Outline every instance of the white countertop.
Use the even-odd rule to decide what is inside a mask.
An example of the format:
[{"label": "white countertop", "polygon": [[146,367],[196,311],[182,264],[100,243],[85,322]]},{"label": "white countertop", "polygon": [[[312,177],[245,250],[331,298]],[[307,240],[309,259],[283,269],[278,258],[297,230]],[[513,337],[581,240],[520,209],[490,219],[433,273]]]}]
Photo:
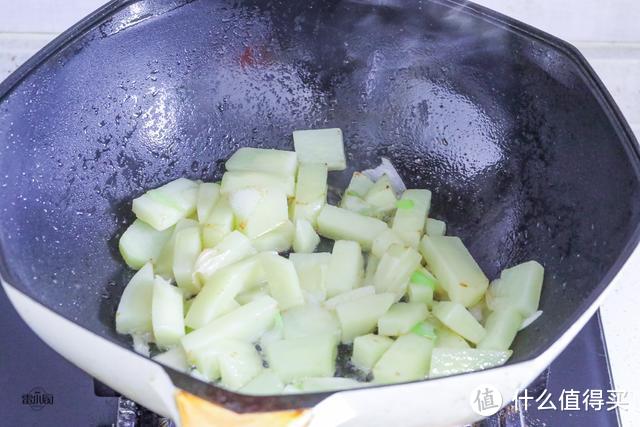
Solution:
[{"label": "white countertop", "polygon": [[[640,139],[640,26],[637,19],[640,14],[640,3],[636,0],[615,0],[604,2],[597,0],[564,0],[556,2],[540,0],[476,0],[476,2],[509,15],[571,42],[581,50],[607,86],[636,134]],[[0,0],[0,80],[2,79],[59,33],[105,2],[100,0],[66,0],[62,2],[54,0]],[[636,292],[637,281],[632,281],[614,289],[601,310],[615,387],[630,393],[628,410],[620,412],[623,426],[640,426],[640,333],[634,326],[638,324],[638,309],[640,305],[640,292]]]}]

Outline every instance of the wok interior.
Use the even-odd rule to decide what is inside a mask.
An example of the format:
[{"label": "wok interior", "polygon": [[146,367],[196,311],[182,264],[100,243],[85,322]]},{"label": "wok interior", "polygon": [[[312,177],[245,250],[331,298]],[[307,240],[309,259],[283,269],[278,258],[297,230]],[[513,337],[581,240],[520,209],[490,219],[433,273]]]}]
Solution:
[{"label": "wok interior", "polygon": [[0,238],[9,282],[79,324],[129,348],[128,338],[114,333],[114,314],[120,294],[130,275],[117,252],[117,238],[132,220],[129,201],[144,191],[180,176],[210,180],[220,177],[225,158],[240,146],[292,149],[291,131],[304,128],[341,127],[344,132],[350,170],[330,174],[331,183],[344,187],[353,171],[373,167],[384,156],[393,162],[408,186],[432,190],[432,216],[447,221],[449,234],[461,237],[491,280],[504,268],[533,258],[547,269],[541,304],[545,314],[516,338],[512,363],[534,357],[558,337],[607,284],[601,282],[630,239],[639,217],[637,160],[581,70],[571,59],[548,43],[499,26],[450,3],[316,1],[315,2],[200,2],[136,2],[120,9],[55,54],[25,78],[0,104]]}]

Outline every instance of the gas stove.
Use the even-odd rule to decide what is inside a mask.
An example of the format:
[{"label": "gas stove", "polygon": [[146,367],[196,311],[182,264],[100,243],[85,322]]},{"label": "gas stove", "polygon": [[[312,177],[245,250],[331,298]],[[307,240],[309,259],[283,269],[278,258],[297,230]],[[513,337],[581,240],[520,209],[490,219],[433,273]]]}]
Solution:
[{"label": "gas stove", "polygon": [[[62,425],[70,426],[169,427],[174,425],[171,421],[153,413],[111,390],[65,360],[35,336],[14,310],[4,293],[0,292],[0,352],[0,412],[3,426],[39,426]],[[604,405],[598,409],[592,406],[585,410],[585,392],[602,390],[606,404],[607,391],[614,389],[611,378],[607,353],[599,315],[596,314],[571,344],[541,376],[537,378],[519,398],[498,413],[473,427],[504,427],[581,426],[616,427],[620,425],[617,411]],[[571,410],[557,400],[571,392],[579,394],[579,410]]]}]

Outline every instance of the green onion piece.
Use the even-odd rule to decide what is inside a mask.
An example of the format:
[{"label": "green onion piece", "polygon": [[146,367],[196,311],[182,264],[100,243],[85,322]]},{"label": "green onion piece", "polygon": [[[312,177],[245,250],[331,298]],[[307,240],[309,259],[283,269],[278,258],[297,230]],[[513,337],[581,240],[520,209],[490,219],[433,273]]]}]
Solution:
[{"label": "green onion piece", "polygon": [[413,283],[424,285],[428,286],[435,290],[437,282],[432,278],[419,271],[420,270],[416,271],[411,275],[410,282]]},{"label": "green onion piece", "polygon": [[414,207],[414,201],[410,199],[401,199],[396,202],[396,207],[399,209],[410,209]]},{"label": "green onion piece", "polygon": [[194,330],[194,329],[188,326],[185,326],[185,334],[188,334]]},{"label": "green onion piece", "polygon": [[425,322],[420,322],[411,328],[411,332],[429,339],[435,339],[437,335],[434,327],[432,324]]},{"label": "green onion piece", "polygon": [[345,192],[345,196],[351,196],[360,197],[358,193],[352,190],[349,190]]},{"label": "green onion piece", "polygon": [[283,327],[283,321],[282,317],[280,313],[276,313],[275,317],[274,318],[274,327],[278,329],[282,329]]}]

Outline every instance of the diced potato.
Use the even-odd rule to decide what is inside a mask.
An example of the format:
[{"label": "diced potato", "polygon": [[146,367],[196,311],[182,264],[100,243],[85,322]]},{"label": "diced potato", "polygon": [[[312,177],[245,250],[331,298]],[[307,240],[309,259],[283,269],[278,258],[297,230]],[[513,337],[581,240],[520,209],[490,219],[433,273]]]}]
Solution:
[{"label": "diced potato", "polygon": [[[193,378],[197,379],[204,382],[209,382],[209,379],[203,374],[194,366],[189,373],[189,375]],[[218,375],[219,377],[219,373],[218,371]]]},{"label": "diced potato", "polygon": [[261,203],[266,191],[265,189],[253,187],[245,187],[228,194],[229,203],[233,212],[237,227],[243,230],[246,225],[246,223],[254,214],[254,212]]},{"label": "diced potato", "polygon": [[362,198],[353,195],[345,194],[342,198],[339,207],[365,216],[377,217],[381,216],[374,206],[366,202]]},{"label": "diced potato", "polygon": [[304,219],[297,219],[295,225],[295,235],[293,243],[293,248],[295,252],[304,253],[312,253],[320,242],[320,237],[318,236],[310,222]]},{"label": "diced potato", "polygon": [[222,194],[231,194],[243,189],[252,188],[263,190],[269,189],[278,190],[290,197],[294,196],[295,183],[294,176],[287,176],[276,174],[252,171],[233,171],[224,173],[221,183],[221,188],[220,190]]},{"label": "diced potato", "polygon": [[406,186],[392,162],[388,158],[382,157],[380,159],[380,164],[374,168],[361,171],[372,180],[379,180],[386,175],[393,189],[396,193],[400,193],[406,190]]},{"label": "diced potato", "polygon": [[240,304],[234,299],[228,301],[225,305],[221,307],[220,312],[220,316],[227,314],[231,312],[240,307]]},{"label": "diced potato", "polygon": [[528,317],[523,320],[519,330],[520,331],[528,327],[534,322],[543,314],[543,310],[538,310],[532,315]]},{"label": "diced potato", "polygon": [[484,323],[484,319],[486,318],[485,313],[487,316],[489,311],[484,298],[479,301],[479,302],[468,308],[469,311],[473,316],[480,324]]},{"label": "diced potato", "polygon": [[169,206],[171,206],[184,212],[187,218],[196,212],[197,199],[197,195],[199,183],[195,181],[184,178],[179,178],[162,186],[148,192],[155,199]]},{"label": "diced potato", "polygon": [[502,365],[506,362],[511,355],[512,351],[502,351],[478,349],[472,349],[434,348],[431,355],[431,364],[429,374],[429,378],[434,378],[468,372],[476,371]]},{"label": "diced potato", "polygon": [[334,310],[338,305],[351,301],[354,301],[366,296],[375,295],[375,288],[372,286],[364,286],[362,287],[356,288],[340,294],[328,299],[324,303],[324,307],[330,310]]},{"label": "diced potato", "polygon": [[198,194],[198,183],[185,178],[179,178],[155,189],[148,191],[143,195],[133,200],[133,211],[137,217],[158,230],[163,230],[175,224],[179,219],[188,217],[195,213]]},{"label": "diced potato", "polygon": [[294,199],[293,203],[290,206],[289,216],[295,221],[301,219],[307,220],[315,227],[317,227],[318,221],[318,216],[320,212],[326,203],[326,201],[319,199],[315,201],[310,203],[296,203]]},{"label": "diced potato", "polygon": [[397,303],[392,305],[386,313],[378,319],[378,334],[386,336],[397,336],[408,333],[414,325],[427,318],[428,312],[427,308],[425,304],[413,302],[414,303]]},{"label": "diced potato", "polygon": [[319,164],[302,164],[298,171],[295,194],[295,200],[292,211],[292,219],[295,220],[303,219],[308,221],[315,226],[317,217],[322,207],[326,204],[327,190],[327,167]]},{"label": "diced potato", "polygon": [[294,240],[295,230],[295,226],[291,221],[287,220],[272,230],[252,240],[253,246],[260,252],[270,251],[277,252],[285,252],[291,249]]},{"label": "diced potato", "polygon": [[280,313],[275,316],[273,324],[271,328],[261,335],[258,342],[261,348],[261,349],[265,349],[269,343],[277,341],[281,341],[284,337],[284,323],[282,317]]},{"label": "diced potato", "polygon": [[429,366],[431,355],[433,348],[433,341],[415,334],[407,334],[399,337],[382,356],[375,365],[373,369],[374,382],[379,383],[392,383],[419,380],[425,378],[429,370]]},{"label": "diced potato", "polygon": [[380,259],[392,245],[396,245],[405,246],[405,242],[391,229],[386,229],[376,237],[373,241],[371,253]]},{"label": "diced potato", "polygon": [[288,258],[293,262],[295,267],[297,271],[302,272],[308,268],[313,266],[317,266],[322,265],[328,266],[330,262],[331,258],[331,253],[327,252],[317,252],[313,253],[291,253]]},{"label": "diced potato", "polygon": [[253,344],[244,341],[231,339],[219,339],[209,343],[205,346],[196,349],[191,355],[191,359],[200,374],[208,381],[214,381],[221,378],[221,384],[225,387],[234,390],[244,385],[259,374],[263,370],[262,361],[259,354]]},{"label": "diced potato", "polygon": [[367,261],[365,270],[364,285],[367,286],[373,286],[374,282],[373,281],[376,271],[380,261],[379,257],[372,254],[368,254]]},{"label": "diced potato", "polygon": [[444,236],[446,233],[446,223],[443,221],[431,218],[427,218],[425,226],[425,233],[429,236]]},{"label": "diced potato", "polygon": [[235,301],[241,305],[244,305],[260,297],[264,296],[268,296],[268,292],[266,287],[256,287],[258,288],[251,289],[240,293],[236,296]]},{"label": "diced potato", "polygon": [[221,339],[235,339],[253,343],[272,326],[277,312],[277,302],[269,296],[263,296],[235,310],[212,321],[203,327],[188,334],[182,338],[181,343],[187,355],[188,360],[192,360],[193,352],[199,348],[205,347],[211,343]]},{"label": "diced potato", "polygon": [[277,341],[267,344],[264,350],[269,367],[285,382],[289,382],[309,377],[320,377],[333,376],[335,372],[335,365],[337,353],[337,346],[333,333],[315,336]]},{"label": "diced potato", "polygon": [[250,238],[254,239],[271,231],[288,221],[288,207],[286,195],[278,189],[270,188],[264,189],[246,188],[229,195],[230,203],[237,221],[237,228]]},{"label": "diced potato", "polygon": [[224,387],[233,390],[237,390],[247,384],[263,370],[262,360],[254,345],[252,344],[240,341],[229,341],[234,343],[228,346],[219,356],[218,362],[220,371],[221,383]]},{"label": "diced potato", "polygon": [[132,209],[138,218],[150,225],[157,230],[164,230],[172,226],[182,218],[188,217],[194,213],[196,208],[198,185],[196,182],[183,178],[179,178],[160,187],[149,191],[143,195],[133,200],[133,204]]},{"label": "diced potato", "polygon": [[353,379],[340,377],[312,377],[310,378],[304,378],[298,382],[298,388],[303,392],[319,392],[351,389],[366,386],[367,384]]},{"label": "diced potato", "polygon": [[544,269],[537,261],[529,261],[508,269],[506,269],[502,272],[500,278],[494,281],[488,291],[486,297],[486,301],[489,308],[494,311],[498,310],[502,308],[512,307],[517,309],[523,318],[527,318],[537,311],[539,303],[544,275]]},{"label": "diced potato", "polygon": [[418,250],[422,234],[417,231],[398,231],[397,233],[398,237],[402,240],[403,244],[412,248]]},{"label": "diced potato", "polygon": [[172,233],[171,236],[164,245],[154,264],[155,273],[168,280],[174,280],[173,267],[175,244],[175,237],[176,233],[185,228],[194,227],[199,227],[198,222],[192,219],[180,219],[172,229]]},{"label": "diced potato", "polygon": [[291,384],[286,384],[282,392],[282,394],[286,395],[289,394],[297,394],[302,393],[302,390],[298,388],[298,387]]},{"label": "diced potato", "polygon": [[294,147],[300,163],[305,164],[309,163],[326,165],[329,170],[342,170],[346,169],[346,160],[344,150],[342,131],[338,128],[327,128],[329,129],[299,130],[293,132]]},{"label": "diced potato", "polygon": [[183,302],[184,298],[182,289],[174,286],[159,276],[155,276],[153,286],[152,309],[152,319],[154,339],[156,344],[161,347],[165,347],[178,344],[181,338],[185,335],[185,330],[183,310]]},{"label": "diced potato", "polygon": [[116,326],[116,331],[121,334],[140,334],[152,332],[152,301],[154,278],[153,267],[151,263],[147,263],[133,276],[123,291],[115,316]]},{"label": "diced potato", "polygon": [[276,395],[282,393],[284,388],[284,384],[276,374],[270,369],[263,369],[261,373],[259,374],[239,390],[240,393],[252,395]]},{"label": "diced potato", "polygon": [[215,273],[224,267],[230,265],[257,253],[250,240],[244,235],[238,231],[234,231],[226,236],[216,247],[207,249],[201,252],[196,261],[194,267],[194,276],[196,280],[203,284],[213,277]]},{"label": "diced potato", "polygon": [[371,370],[382,356],[394,342],[393,340],[387,337],[371,334],[355,337],[353,344],[353,351],[351,361],[357,368],[366,372]]},{"label": "diced potato", "polygon": [[397,198],[390,181],[387,175],[383,175],[369,190],[365,196],[364,201],[373,206],[376,210],[384,215],[388,214],[393,211],[396,207]]},{"label": "diced potato", "polygon": [[220,377],[219,355],[221,351],[220,347],[224,345],[225,339],[211,343],[210,345],[199,348],[193,351],[187,359],[196,367],[198,373],[203,376],[205,381],[217,381]]},{"label": "diced potato", "polygon": [[398,204],[398,208],[393,219],[392,228],[407,240],[413,243],[417,238],[418,242],[423,233],[431,202],[431,194],[430,190],[411,189],[407,189],[403,194]]},{"label": "diced potato", "polygon": [[421,303],[425,304],[429,307],[431,307],[433,300],[433,295],[434,293],[433,288],[422,284],[410,283],[407,290],[407,294],[409,302],[416,303]]},{"label": "diced potato", "polygon": [[488,286],[488,280],[463,243],[458,237],[438,236],[426,236],[421,240],[420,250],[426,261],[429,268],[447,293],[451,301],[458,302],[467,307],[474,305],[482,298]]},{"label": "diced potato", "polygon": [[468,340],[476,344],[480,342],[485,337],[486,332],[482,325],[476,320],[462,304],[448,301],[442,301],[437,304],[432,311],[435,317],[452,330]]},{"label": "diced potato", "polygon": [[266,190],[262,188],[254,187],[248,187],[242,188],[228,194],[227,196],[236,221],[236,227],[242,229],[246,226],[246,222],[250,219],[261,202]]},{"label": "diced potato", "polygon": [[220,185],[216,183],[199,183],[196,210],[199,223],[204,223],[209,217],[219,197],[220,189]]},{"label": "diced potato", "polygon": [[[132,335],[136,352],[150,356],[149,342],[166,351],[154,357],[158,363],[240,393],[266,395],[344,390],[371,384],[334,376],[339,344],[352,345],[351,363],[376,384],[405,382],[483,369],[505,363],[512,353],[509,349],[518,332],[538,316],[544,268],[533,260],[505,270],[492,284],[459,238],[446,236],[446,223],[429,217],[432,193],[424,189],[407,189],[388,158],[378,168],[354,173],[338,207],[327,204],[329,171],[346,169],[346,157],[340,128],[294,131],[295,152],[247,147],[238,149],[226,162],[227,170],[218,184],[181,178],[149,191],[132,202],[137,218],[121,236],[118,246],[129,267],[140,269],[125,288],[116,315],[116,331]],[[335,240],[332,253],[313,253],[327,242],[319,237]]]},{"label": "diced potato", "polygon": [[234,222],[234,216],[227,196],[221,196],[213,207],[209,216],[204,222],[202,226],[202,238],[204,247],[209,248],[214,247],[221,242],[223,238],[233,230]]},{"label": "diced potato", "polygon": [[374,276],[373,282],[377,292],[390,292],[396,294],[396,301],[400,300],[405,293],[411,275],[420,265],[421,257],[419,253],[411,248],[406,248],[399,245],[392,245],[385,253],[381,259]]},{"label": "diced potato", "polygon": [[314,336],[328,334],[333,334],[338,344],[341,334],[340,325],[335,314],[319,306],[309,305],[305,305],[292,308],[282,313],[283,329],[283,334],[285,339],[299,338],[309,336]]},{"label": "diced potato", "polygon": [[332,253],[326,276],[326,289],[328,297],[332,297],[358,287],[362,282],[364,274],[364,262],[360,245],[354,241],[338,240],[334,244]]},{"label": "diced potato", "polygon": [[[245,187],[237,190],[227,195],[231,209],[232,209],[237,227],[242,229],[246,226],[244,224],[250,219],[261,202],[266,193],[269,189],[254,187]],[[278,191],[278,189],[273,191]]]},{"label": "diced potato", "polygon": [[185,297],[189,297],[197,293],[200,289],[201,284],[194,280],[193,276],[195,263],[202,249],[200,231],[198,227],[188,227],[176,232],[173,259],[173,272],[177,285],[184,291]]},{"label": "diced potato", "polygon": [[297,273],[293,264],[290,260],[273,253],[261,253],[260,258],[261,264],[266,276],[270,293],[276,300],[280,309],[285,310],[295,306],[304,304],[304,299]]},{"label": "diced potato", "polygon": [[185,299],[184,301],[183,308],[183,312],[187,314],[195,298],[191,298],[189,299]]},{"label": "diced potato", "polygon": [[133,200],[132,209],[137,218],[153,227],[155,229],[160,231],[168,229],[181,219],[186,218],[185,212],[164,204],[153,198],[148,194],[145,194]]},{"label": "diced potato", "polygon": [[438,330],[442,328],[446,328],[446,326],[430,312],[427,317],[424,321],[423,323],[428,323],[432,325],[436,330]]},{"label": "diced potato", "polygon": [[509,349],[522,323],[522,317],[516,308],[505,308],[491,313],[487,319],[485,324],[486,336],[478,343],[477,348],[483,349],[500,350],[504,351]]},{"label": "diced potato", "polygon": [[374,184],[372,180],[361,172],[354,172],[351,179],[349,184],[345,191],[345,196],[355,196],[360,198],[364,198]]},{"label": "diced potato", "polygon": [[255,171],[294,177],[298,166],[297,156],[295,152],[282,150],[244,147],[237,149],[224,165],[228,171]]},{"label": "diced potato", "polygon": [[367,296],[340,304],[336,307],[336,313],[340,322],[342,331],[342,343],[347,344],[351,343],[355,337],[367,334],[374,330],[380,317],[385,314],[396,299],[395,293],[382,293],[379,294]]},{"label": "diced potato", "polygon": [[159,258],[163,247],[170,238],[173,232],[171,228],[159,231],[137,218],[124,232],[119,241],[119,250],[127,265],[133,269],[139,269],[149,261],[154,262]]},{"label": "diced potato", "polygon": [[289,256],[290,261],[293,263],[297,273],[306,303],[320,303],[326,299],[326,274],[331,257],[331,253],[313,253],[309,254],[299,253],[291,253]]},{"label": "diced potato", "polygon": [[180,345],[176,345],[170,349],[153,357],[153,361],[154,360],[166,366],[181,372],[188,373],[190,369],[190,367],[186,359],[184,351]]},{"label": "diced potato", "polygon": [[220,269],[212,276],[208,280],[193,301],[186,317],[186,325],[194,329],[203,327],[214,319],[223,315],[229,305],[240,292],[248,289],[259,280],[263,273],[262,266],[258,255],[256,255]]},{"label": "diced potato", "polygon": [[436,330],[437,339],[436,337],[435,348],[444,348],[461,349],[470,348],[469,343],[463,338],[448,328],[443,326]]},{"label": "diced potato", "polygon": [[374,239],[382,232],[387,229],[387,225],[381,220],[361,215],[348,210],[329,205],[325,205],[320,212],[318,219],[318,233],[324,237],[336,240],[350,240],[357,241],[362,247],[366,251],[370,250]]}]

